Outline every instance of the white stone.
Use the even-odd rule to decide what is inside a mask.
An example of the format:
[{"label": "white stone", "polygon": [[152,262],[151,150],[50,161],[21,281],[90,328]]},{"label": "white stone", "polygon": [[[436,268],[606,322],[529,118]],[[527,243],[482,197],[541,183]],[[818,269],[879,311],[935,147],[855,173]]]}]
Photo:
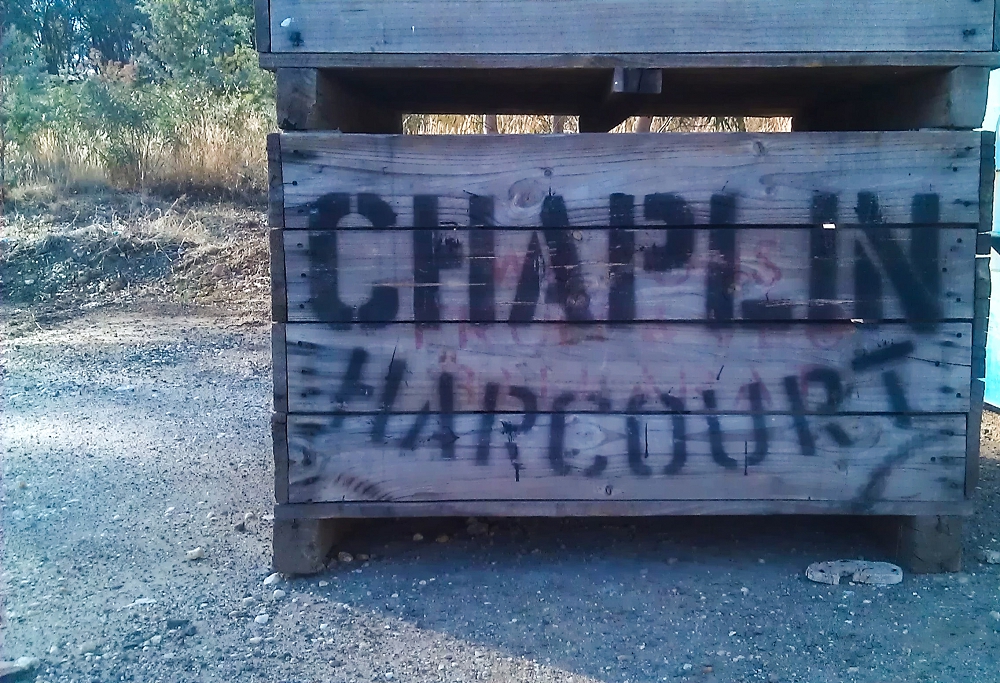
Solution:
[{"label": "white stone", "polygon": [[809,580],[830,585],[839,585],[841,577],[849,576],[854,583],[881,585],[891,585],[901,583],[903,578],[902,569],[892,563],[846,560],[814,563],[806,569],[806,576]]},{"label": "white stone", "polygon": [[286,591],[279,589],[274,589],[272,596],[274,600],[278,600],[286,596]]},{"label": "white stone", "polygon": [[981,556],[984,562],[988,564],[1000,564],[1000,551],[994,550],[990,550],[984,549]]},{"label": "white stone", "polygon": [[281,577],[280,573],[275,572],[277,573],[273,573],[263,580],[263,585],[268,586],[274,585],[281,581]]},{"label": "white stone", "polygon": [[263,625],[267,624],[269,620],[269,615],[265,613],[266,614],[259,614],[254,618],[254,622],[258,624]]},{"label": "white stone", "polygon": [[242,598],[241,603],[244,607],[248,607],[252,605],[255,601],[255,597],[246,597]]},{"label": "white stone", "polygon": [[160,645],[162,641],[162,636],[160,635],[155,635],[150,638],[150,644],[156,646]]},{"label": "white stone", "polygon": [[204,548],[200,546],[186,552],[186,560],[191,561],[202,559],[205,555]]},{"label": "white stone", "polygon": [[256,645],[260,644],[263,640],[263,638],[259,636],[255,636],[248,639],[248,643],[252,645]]}]

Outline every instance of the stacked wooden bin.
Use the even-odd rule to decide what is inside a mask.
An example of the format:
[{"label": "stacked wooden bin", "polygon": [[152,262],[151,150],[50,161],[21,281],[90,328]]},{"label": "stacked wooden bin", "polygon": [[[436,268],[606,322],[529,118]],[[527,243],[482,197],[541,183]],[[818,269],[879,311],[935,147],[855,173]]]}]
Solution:
[{"label": "stacked wooden bin", "polygon": [[[994,0],[430,0],[257,0],[257,37],[262,66],[277,71],[278,119],[283,132],[268,138],[273,295],[275,497],[274,568],[292,573],[319,571],[350,518],[429,516],[720,515],[806,514],[871,515],[892,520],[892,550],[915,571],[958,570],[962,517],[970,513],[976,484],[989,290],[988,250],[994,170],[994,135],[981,132],[990,67],[999,66]],[[404,136],[401,116],[409,113],[578,115],[582,135]],[[791,116],[792,134],[607,134],[632,115]]]}]

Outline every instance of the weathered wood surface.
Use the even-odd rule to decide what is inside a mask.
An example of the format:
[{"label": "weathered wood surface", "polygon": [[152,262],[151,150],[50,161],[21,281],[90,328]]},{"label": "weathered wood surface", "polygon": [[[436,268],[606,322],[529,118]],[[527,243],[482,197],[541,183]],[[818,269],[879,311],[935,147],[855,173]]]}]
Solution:
[{"label": "weathered wood surface", "polygon": [[655,0],[602,1],[598,0],[398,0],[386,3],[368,0],[270,0],[271,51],[280,52],[341,53],[371,54],[394,53],[499,55],[540,53],[563,54],[796,51],[990,51],[993,47],[994,1],[977,2],[946,0],[842,0],[833,4],[824,0],[801,0],[792,4],[781,0],[747,0],[737,3],[720,0],[675,0],[667,8]]},{"label": "weathered wood surface", "polygon": [[568,415],[539,415],[530,426],[498,420],[485,428],[482,416],[432,417],[421,431],[412,429],[413,416],[392,417],[384,441],[371,441],[377,416],[289,416],[289,503],[334,501],[561,500],[719,500],[774,499],[843,501],[860,513],[879,501],[958,501],[964,498],[966,417],[962,415],[920,416],[901,429],[892,415],[810,417],[804,425],[793,416]]},{"label": "weathered wood surface", "polygon": [[[502,517],[620,517],[690,515],[711,516],[734,515],[857,515],[850,502],[794,500],[708,500],[638,501],[616,500],[588,501],[548,500],[513,501],[497,500],[406,502],[378,502],[364,501],[287,504],[274,506],[275,519],[443,517],[491,516]],[[917,516],[932,515],[972,515],[973,503],[965,501],[928,502],[914,501],[873,501],[864,514]]]},{"label": "weathered wood surface", "polygon": [[960,67],[907,80],[845,98],[833,98],[818,102],[796,114],[793,120],[793,130],[800,131],[898,130],[926,128],[945,128],[970,130],[981,127],[986,110],[990,69],[985,67]]},{"label": "weathered wood surface", "polygon": [[391,413],[428,410],[432,412],[664,412],[676,411],[769,412],[968,412],[970,404],[971,326],[967,323],[944,323],[937,330],[914,333],[907,325],[799,324],[750,324],[714,329],[698,324],[568,325],[547,323],[478,326],[447,322],[436,329],[422,329],[406,323],[381,328],[337,330],[314,324],[287,325],[289,409],[293,412]]},{"label": "weathered wood surface", "polygon": [[695,52],[572,54],[534,53],[514,54],[451,54],[379,53],[375,58],[370,54],[349,53],[277,52],[260,54],[260,67],[267,69],[291,68],[345,69],[375,68],[398,70],[402,69],[519,70],[527,76],[533,71],[558,71],[596,69],[637,68],[724,70],[731,72],[734,84],[738,82],[737,73],[748,70],[820,69],[849,70],[855,73],[889,67],[902,70],[967,66],[997,68],[1000,64],[1000,52],[923,51],[919,52],[831,52],[799,51],[795,52],[756,52],[700,53]]},{"label": "weathered wood surface", "polygon": [[[695,224],[709,224],[712,218],[713,198],[732,198],[731,223],[773,225],[857,224],[867,222],[912,223],[915,197],[937,195],[938,223],[975,225],[980,221],[979,200],[982,135],[975,132],[922,131],[893,133],[804,133],[781,135],[735,134],[678,134],[503,136],[392,136],[285,133],[281,138],[286,228],[367,227],[469,227],[471,204],[490,197],[491,213],[478,216],[479,223],[500,227],[533,227],[561,220],[573,227],[611,225],[611,195],[628,195],[635,201],[629,219],[636,225],[664,225],[663,217],[643,210],[648,196],[671,194],[682,200]],[[414,219],[415,195],[435,197],[436,212]],[[364,213],[346,220],[338,209],[341,194],[351,192],[349,213]],[[360,195],[369,196],[366,210],[358,205]],[[825,216],[817,221],[817,205]]]},{"label": "weathered wood surface", "polygon": [[[542,230],[442,229],[435,231],[392,230],[284,231],[283,238],[289,321],[343,321],[347,311],[367,305],[377,288],[395,290],[396,305],[372,309],[365,319],[372,322],[427,320],[430,305],[434,320],[500,322],[526,318],[554,321],[568,320],[574,309],[557,292],[567,267],[558,265],[571,262],[593,320],[707,320],[714,288],[708,286],[720,262],[719,231],[677,228],[662,229],[579,230],[563,241]],[[973,318],[976,228],[896,228],[878,227],[805,230],[738,227],[731,235],[732,270],[726,279],[734,319],[848,319],[918,321]],[[874,247],[866,232],[880,244]]]},{"label": "weathered wood surface", "polygon": [[313,69],[278,69],[276,76],[276,100],[278,125],[285,130],[335,130],[345,133],[402,133],[402,117],[400,112],[380,105],[343,83],[335,74]]}]

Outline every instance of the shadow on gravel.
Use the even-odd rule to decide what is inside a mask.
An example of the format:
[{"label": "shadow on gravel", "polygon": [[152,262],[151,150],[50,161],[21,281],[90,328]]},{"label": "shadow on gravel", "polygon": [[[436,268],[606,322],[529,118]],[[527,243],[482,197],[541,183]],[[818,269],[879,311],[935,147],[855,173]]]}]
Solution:
[{"label": "shadow on gravel", "polygon": [[750,640],[763,652],[784,648],[786,625],[806,622],[818,586],[804,579],[805,566],[814,561],[858,557],[885,559],[860,517],[790,517],[679,517],[599,520],[591,519],[489,520],[489,533],[470,537],[464,520],[429,519],[361,522],[339,550],[373,558],[367,565],[336,563],[325,575],[311,578],[330,580],[330,596],[387,619],[393,617],[479,645],[603,680],[639,675],[641,680],[679,675],[678,662],[695,661],[698,676],[726,662],[729,647],[745,652]]}]

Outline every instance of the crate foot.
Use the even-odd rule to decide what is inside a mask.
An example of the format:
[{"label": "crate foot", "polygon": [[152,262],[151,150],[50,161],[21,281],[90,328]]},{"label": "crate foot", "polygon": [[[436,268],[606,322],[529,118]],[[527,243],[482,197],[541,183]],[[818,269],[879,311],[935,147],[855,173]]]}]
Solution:
[{"label": "crate foot", "polygon": [[963,517],[953,516],[909,516],[882,518],[878,520],[877,527],[895,561],[905,569],[913,573],[940,573],[961,571],[962,559],[962,527]]},{"label": "crate foot", "polygon": [[275,519],[273,531],[273,555],[272,564],[274,571],[295,575],[313,574],[325,570],[332,547],[347,534],[351,521],[342,519]]}]

